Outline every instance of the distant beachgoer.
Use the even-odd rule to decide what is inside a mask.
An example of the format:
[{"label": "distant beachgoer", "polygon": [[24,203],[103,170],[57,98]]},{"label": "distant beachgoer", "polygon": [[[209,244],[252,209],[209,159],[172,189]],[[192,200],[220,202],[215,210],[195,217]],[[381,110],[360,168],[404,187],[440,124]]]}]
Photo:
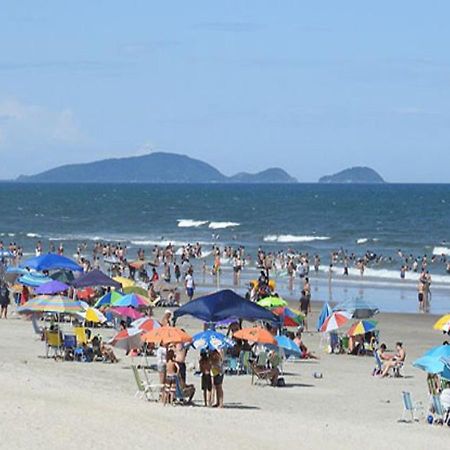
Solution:
[{"label": "distant beachgoer", "polygon": [[193,298],[195,289],[195,284],[193,276],[193,270],[191,267],[185,277],[185,283],[186,293],[190,302]]},{"label": "distant beachgoer", "polygon": [[[166,347],[162,346],[159,346],[156,352],[156,359],[157,369],[161,386],[165,385],[166,368],[167,358],[167,351]],[[163,392],[163,388],[161,388],[161,397]]]},{"label": "distant beachgoer", "polygon": [[305,317],[304,316],[304,321],[303,323],[306,331],[308,328],[307,317],[311,309],[310,300],[310,296],[307,295],[305,290],[301,290],[300,305],[300,310]]},{"label": "distant beachgoer", "polygon": [[211,406],[212,388],[211,365],[210,360],[208,354],[206,350],[202,350],[200,354],[199,368],[201,373],[201,386],[203,393],[204,402],[204,406]]},{"label": "distant beachgoer", "polygon": [[223,373],[223,359],[219,351],[215,350],[210,354],[211,371],[216,399],[216,403],[212,406],[216,407],[223,408],[224,404],[223,381],[224,376]]},{"label": "distant beachgoer", "polygon": [[406,266],[404,265],[402,265],[400,271],[400,277],[402,280],[405,279],[406,273]]},{"label": "distant beachgoer", "polygon": [[419,282],[417,287],[418,293],[418,298],[419,310],[422,311],[424,310],[424,284],[421,282]]},{"label": "distant beachgoer", "polygon": [[10,293],[6,283],[2,282],[0,282],[0,308],[1,306],[0,314],[0,318],[4,318],[7,319],[8,305],[9,307],[10,301]]},{"label": "distant beachgoer", "polygon": [[166,371],[165,384],[164,400],[164,404],[169,403],[173,403],[176,395],[176,386],[177,378],[179,371],[178,365],[175,360],[175,354],[173,350],[169,350],[167,353]]}]

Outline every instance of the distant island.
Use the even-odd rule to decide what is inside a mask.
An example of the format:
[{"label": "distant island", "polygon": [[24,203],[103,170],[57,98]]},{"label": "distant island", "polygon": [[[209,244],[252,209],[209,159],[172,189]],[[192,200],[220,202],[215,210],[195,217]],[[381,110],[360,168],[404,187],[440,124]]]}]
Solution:
[{"label": "distant island", "polygon": [[243,172],[230,177],[226,176],[212,166],[202,161],[178,154],[161,152],[155,152],[142,156],[108,159],[87,163],[65,165],[54,168],[35,175],[27,176],[20,175],[16,181],[23,182],[64,183],[70,182],[85,183],[281,183],[297,183],[296,179],[280,168],[271,168],[261,172],[253,174]]},{"label": "distant island", "polygon": [[338,184],[378,184],[385,183],[384,179],[374,170],[368,167],[353,167],[339,172],[333,175],[326,176],[319,178],[319,183]]}]

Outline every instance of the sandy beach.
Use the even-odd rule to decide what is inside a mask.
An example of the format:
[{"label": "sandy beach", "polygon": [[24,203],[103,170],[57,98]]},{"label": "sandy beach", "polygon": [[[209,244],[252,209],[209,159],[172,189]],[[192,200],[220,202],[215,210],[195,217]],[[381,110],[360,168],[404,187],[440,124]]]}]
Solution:
[{"label": "sandy beach", "polygon": [[[358,447],[400,449],[448,448],[449,436],[447,427],[429,426],[423,418],[419,423],[397,423],[403,412],[401,390],[411,391],[413,400],[427,404],[426,374],[411,366],[411,362],[431,346],[441,344],[441,335],[432,329],[435,316],[404,314],[378,314],[381,342],[386,342],[391,350],[398,339],[403,341],[408,352],[403,378],[380,379],[371,375],[374,364],[374,358],[325,354],[319,349],[320,333],[305,333],[304,341],[321,359],[317,361],[308,360],[286,363],[284,368],[287,387],[252,386],[249,375],[225,376],[225,408],[220,410],[201,407],[200,379],[188,371],[188,381],[196,385],[195,406],[164,406],[134,397],[136,387],[130,367],[131,360],[119,349],[120,364],[62,362],[44,358],[44,345],[33,332],[31,323],[19,318],[11,308],[10,319],[0,321],[1,395],[0,448],[142,448],[152,446],[159,448],[300,448],[317,449],[322,448],[345,449]],[[192,318],[182,318],[179,323],[190,332],[199,331],[202,323]],[[189,351],[188,362],[196,363],[198,351]],[[319,308],[314,305],[311,323],[315,322]],[[105,337],[112,336],[112,330],[100,330]],[[314,372],[322,372],[323,379],[314,378]],[[157,310],[155,316],[162,316],[163,310]]]}]

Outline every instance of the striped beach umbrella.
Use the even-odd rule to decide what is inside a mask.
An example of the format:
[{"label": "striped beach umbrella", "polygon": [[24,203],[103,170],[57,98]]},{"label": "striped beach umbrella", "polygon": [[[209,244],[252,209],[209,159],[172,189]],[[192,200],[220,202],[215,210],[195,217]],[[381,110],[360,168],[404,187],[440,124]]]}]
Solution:
[{"label": "striped beach umbrella", "polygon": [[161,324],[156,320],[152,318],[146,316],[138,319],[132,322],[131,325],[132,327],[140,329],[146,332],[150,331],[154,329],[161,328]]},{"label": "striped beach umbrella", "polygon": [[107,322],[107,319],[103,313],[97,309],[92,307],[87,307],[83,312],[79,313],[76,314],[81,317],[85,320],[89,322],[98,323],[103,323]]},{"label": "striped beach umbrella", "polygon": [[444,331],[446,332],[450,331],[450,314],[447,314],[443,316],[433,325],[433,328],[440,331]]},{"label": "striped beach umbrella", "polygon": [[141,295],[132,293],[125,295],[118,299],[112,302],[112,306],[117,307],[131,307],[136,308],[149,306],[149,300]]},{"label": "striped beach umbrella", "polygon": [[19,313],[43,312],[63,314],[76,314],[84,311],[83,305],[79,301],[75,301],[67,297],[59,296],[48,296],[42,295],[34,298],[25,303],[25,304],[17,309]]},{"label": "striped beach umbrella", "polygon": [[94,306],[98,308],[101,306],[111,305],[112,304],[119,300],[123,297],[123,294],[119,291],[110,291],[98,299]]},{"label": "striped beach umbrella", "polygon": [[370,320],[361,320],[351,326],[347,333],[348,336],[352,336],[363,335],[376,329],[377,323],[376,321]]},{"label": "striped beach umbrella", "polygon": [[271,310],[273,313],[281,317],[283,321],[282,324],[287,327],[297,327],[303,323],[304,319],[304,315],[299,311],[295,309],[287,307],[277,307]]},{"label": "striped beach umbrella", "polygon": [[336,330],[344,325],[349,321],[352,316],[351,312],[342,311],[338,311],[340,312],[335,312],[330,315],[324,322],[320,329],[321,332],[331,332]]},{"label": "striped beach umbrella", "polygon": [[109,344],[114,346],[125,350],[128,352],[132,349],[136,348],[140,348],[142,345],[141,337],[142,331],[136,328],[128,328],[121,331],[114,336],[108,343]]}]

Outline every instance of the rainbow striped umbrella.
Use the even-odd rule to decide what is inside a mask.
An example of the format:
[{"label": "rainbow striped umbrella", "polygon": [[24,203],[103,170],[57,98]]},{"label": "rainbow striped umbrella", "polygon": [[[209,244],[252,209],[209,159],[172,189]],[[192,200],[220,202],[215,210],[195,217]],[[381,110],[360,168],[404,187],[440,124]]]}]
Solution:
[{"label": "rainbow striped umbrella", "polygon": [[283,325],[287,327],[296,327],[302,324],[304,320],[304,315],[298,310],[287,307],[281,307],[277,307],[271,310],[273,313],[281,317],[283,321]]},{"label": "rainbow striped umbrella", "polygon": [[142,296],[141,295],[132,293],[133,294],[128,294],[116,300],[112,301],[112,306],[115,307],[130,307],[137,308],[143,306],[149,306],[149,300]]},{"label": "rainbow striped umbrella", "polygon": [[362,320],[358,322],[354,324],[353,324],[347,333],[348,336],[352,336],[363,335],[376,329],[377,323],[376,321],[372,320]]},{"label": "rainbow striped umbrella", "polygon": [[320,329],[321,332],[331,332],[336,330],[341,327],[351,319],[352,314],[348,312],[344,311],[338,311],[340,312],[335,312],[330,315],[324,322]]},{"label": "rainbow striped umbrella", "polygon": [[24,305],[18,308],[18,313],[46,312],[50,313],[69,314],[76,314],[84,311],[83,305],[78,301],[71,300],[70,298],[61,296],[48,296],[42,295],[34,298],[25,303]]}]

